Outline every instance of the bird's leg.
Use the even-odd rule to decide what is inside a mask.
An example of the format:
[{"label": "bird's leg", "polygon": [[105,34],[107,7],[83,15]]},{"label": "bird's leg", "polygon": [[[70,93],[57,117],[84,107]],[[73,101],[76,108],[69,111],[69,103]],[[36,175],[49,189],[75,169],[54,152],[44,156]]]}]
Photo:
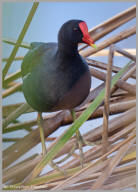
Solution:
[{"label": "bird's leg", "polygon": [[[45,143],[44,131],[43,126],[43,119],[42,114],[40,111],[38,114],[38,124],[40,132],[40,137],[42,145],[42,154],[43,156],[46,155],[47,151]],[[66,174],[65,171],[60,168],[59,168],[52,160],[49,164],[52,168],[56,170],[61,172],[61,173],[65,175]]]},{"label": "bird's leg", "polygon": [[77,130],[76,133],[76,137],[78,144],[79,150],[80,160],[81,166],[83,169],[83,162],[84,158],[83,151],[83,140],[79,130]]},{"label": "bird's leg", "polygon": [[[83,159],[84,159],[82,147],[83,147],[83,145],[93,146],[99,144],[99,140],[98,142],[91,142],[84,140],[84,139],[81,135],[78,129],[75,136],[76,136],[76,142],[72,148],[66,156],[62,159],[57,162],[59,164],[63,162],[72,156],[72,155],[77,148],[79,148],[80,156],[80,160],[82,168],[83,166]],[[76,117],[75,112],[74,110],[70,110],[71,116],[72,114],[73,121],[75,121]]]},{"label": "bird's leg", "polygon": [[43,122],[42,113],[39,112],[38,114],[38,118],[37,119],[40,132],[40,136],[42,147],[42,154],[43,156],[46,155],[47,152],[45,142],[44,131],[43,126]]},{"label": "bird's leg", "polygon": [[[79,130],[77,130],[76,133],[77,144],[78,144],[80,155],[80,161],[82,168],[83,166],[83,162],[84,158],[83,151],[83,145],[94,146],[99,144],[102,143],[98,141],[96,142],[90,142],[85,140],[81,135]],[[74,110],[72,110],[74,109],[70,110],[73,120],[74,122],[76,119],[76,115]]]}]

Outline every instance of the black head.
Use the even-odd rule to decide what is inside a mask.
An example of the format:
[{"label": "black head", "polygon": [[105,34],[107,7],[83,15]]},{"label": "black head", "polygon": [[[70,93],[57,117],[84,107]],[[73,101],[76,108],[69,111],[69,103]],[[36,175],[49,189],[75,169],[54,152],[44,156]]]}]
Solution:
[{"label": "black head", "polygon": [[59,43],[63,43],[67,45],[73,45],[71,46],[75,45],[74,46],[78,44],[79,43],[85,43],[91,45],[91,46],[94,45],[94,41],[91,38],[88,32],[88,28],[86,23],[84,21],[80,20],[70,20],[68,21],[62,25],[62,26],[59,31],[58,35],[58,39]]}]

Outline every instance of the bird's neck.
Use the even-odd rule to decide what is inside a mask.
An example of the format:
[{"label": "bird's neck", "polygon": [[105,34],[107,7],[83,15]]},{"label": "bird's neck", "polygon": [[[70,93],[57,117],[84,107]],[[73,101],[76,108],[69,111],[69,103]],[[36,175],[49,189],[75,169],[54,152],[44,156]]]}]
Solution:
[{"label": "bird's neck", "polygon": [[65,42],[60,43],[59,41],[58,46],[58,53],[60,56],[67,57],[71,57],[75,56],[79,54],[78,51],[78,44],[75,44],[68,42],[63,43]]}]

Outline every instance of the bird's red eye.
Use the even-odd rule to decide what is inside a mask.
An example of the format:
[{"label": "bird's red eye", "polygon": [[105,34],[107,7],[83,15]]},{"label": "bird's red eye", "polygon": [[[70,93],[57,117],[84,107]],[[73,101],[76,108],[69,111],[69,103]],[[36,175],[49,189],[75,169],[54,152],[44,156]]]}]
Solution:
[{"label": "bird's red eye", "polygon": [[79,29],[76,27],[74,27],[73,30],[76,31]]}]

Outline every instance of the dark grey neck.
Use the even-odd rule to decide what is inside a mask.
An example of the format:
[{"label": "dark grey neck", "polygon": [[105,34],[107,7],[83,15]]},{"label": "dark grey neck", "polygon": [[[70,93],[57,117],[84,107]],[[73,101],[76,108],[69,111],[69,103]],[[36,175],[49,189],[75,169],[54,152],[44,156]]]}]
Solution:
[{"label": "dark grey neck", "polygon": [[63,43],[65,42],[60,43],[59,41],[58,46],[58,53],[60,56],[61,57],[71,57],[75,56],[79,54],[78,51],[78,44],[74,43],[74,44],[70,42],[67,42]]}]

